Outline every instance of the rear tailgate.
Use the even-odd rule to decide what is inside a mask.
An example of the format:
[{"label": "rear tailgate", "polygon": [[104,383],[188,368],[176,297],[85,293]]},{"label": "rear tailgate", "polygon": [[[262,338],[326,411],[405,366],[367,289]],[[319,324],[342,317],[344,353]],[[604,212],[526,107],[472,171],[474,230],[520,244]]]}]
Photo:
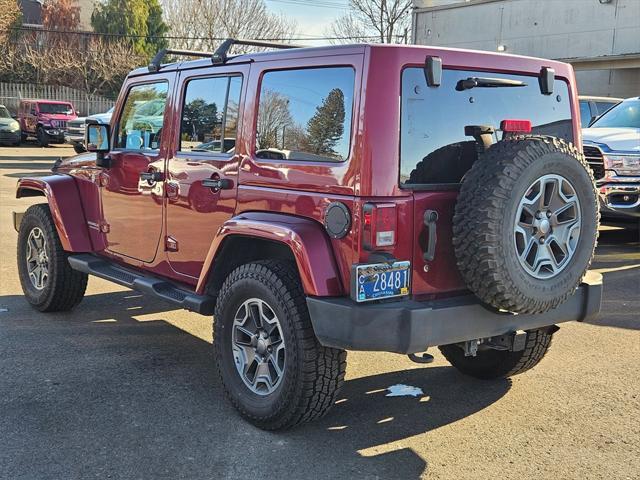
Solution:
[{"label": "rear tailgate", "polygon": [[[555,80],[553,93],[549,95],[541,93],[537,76],[444,69],[440,87],[427,87],[423,68],[406,68],[402,75],[401,128],[401,156],[400,179],[401,187],[412,191],[414,202],[413,283],[411,292],[415,295],[443,294],[465,290],[464,285],[457,270],[452,237],[453,216],[457,194],[464,174],[479,157],[479,144],[473,137],[465,135],[465,127],[474,126],[490,127],[495,131],[488,136],[490,142],[498,142],[503,136],[500,126],[503,120],[530,120],[533,133],[556,136],[573,143],[573,127],[568,83],[560,79]],[[474,78],[509,80],[510,86],[480,86],[465,88],[462,82]],[[438,217],[428,228],[423,218],[426,211],[434,211]],[[428,230],[435,228],[437,239],[429,250]]]}]

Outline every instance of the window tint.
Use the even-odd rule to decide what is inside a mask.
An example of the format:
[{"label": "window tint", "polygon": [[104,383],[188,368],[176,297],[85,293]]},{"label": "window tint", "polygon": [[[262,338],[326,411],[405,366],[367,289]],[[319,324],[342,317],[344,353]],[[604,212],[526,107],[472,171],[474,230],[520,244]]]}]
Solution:
[{"label": "window tint", "polygon": [[182,117],[180,140],[181,144],[180,149],[184,151],[230,153],[234,152],[238,122],[238,110],[242,79],[238,76],[233,77],[220,77],[196,79],[188,82],[185,95]]},{"label": "window tint", "polygon": [[[551,135],[573,141],[571,114],[567,83],[556,79],[552,95],[541,95],[537,77],[533,77],[483,72],[444,70],[441,87],[431,88],[426,85],[424,70],[420,68],[407,68],[402,73],[401,128],[401,164],[400,181],[402,185],[441,183],[459,183],[478,156],[474,139],[465,135],[465,126],[490,126],[497,130],[493,137],[494,143],[503,137],[498,130],[503,119],[526,119],[532,121],[533,133]],[[525,82],[526,86],[487,88],[477,87],[465,90],[455,90],[458,82],[471,77],[501,78]]]},{"label": "window tint", "polygon": [[261,87],[257,131],[257,148],[256,155],[261,158],[344,161],[349,155],[355,72],[351,67],[332,67],[268,72],[264,75]]},{"label": "window tint", "polygon": [[597,110],[598,110],[598,114],[601,115],[611,108],[616,105],[616,103],[608,102],[596,102]]},{"label": "window tint", "polygon": [[589,124],[592,118],[592,116],[589,103],[588,101],[580,101],[580,106],[581,126],[585,128],[589,125]]},{"label": "window tint", "polygon": [[115,147],[129,150],[152,151],[159,150],[164,118],[164,111],[166,106],[168,86],[166,82],[152,84],[138,85],[134,86],[129,90],[118,125]]}]

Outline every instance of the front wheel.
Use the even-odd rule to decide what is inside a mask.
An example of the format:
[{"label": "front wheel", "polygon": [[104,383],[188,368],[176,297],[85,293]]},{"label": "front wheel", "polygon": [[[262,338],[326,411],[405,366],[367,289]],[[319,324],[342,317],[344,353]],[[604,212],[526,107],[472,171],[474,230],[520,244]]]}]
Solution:
[{"label": "front wheel", "polygon": [[49,145],[49,137],[48,135],[41,126],[37,128],[36,135],[37,141],[39,146],[42,147],[48,147]]},{"label": "front wheel", "polygon": [[466,356],[462,347],[455,344],[440,346],[439,350],[450,363],[462,373],[480,379],[492,379],[505,378],[522,373],[536,366],[546,354],[550,346],[554,329],[544,329],[526,331],[525,349],[513,352],[505,350],[485,349],[479,349],[476,356]]},{"label": "front wheel", "polygon": [[43,312],[68,311],[77,305],[83,298],[88,278],[87,274],[73,270],[68,263],[68,255],[62,247],[48,205],[44,204],[30,206],[25,213],[20,224],[18,237],[17,256],[18,271],[21,284],[26,300],[36,309]]},{"label": "front wheel", "polygon": [[219,374],[227,396],[242,416],[258,427],[268,430],[285,429],[320,417],[326,413],[335,401],[344,379],[346,364],[346,351],[321,346],[314,335],[297,272],[293,265],[282,261],[265,261],[243,265],[234,270],[225,281],[218,297],[215,314],[213,346]]}]

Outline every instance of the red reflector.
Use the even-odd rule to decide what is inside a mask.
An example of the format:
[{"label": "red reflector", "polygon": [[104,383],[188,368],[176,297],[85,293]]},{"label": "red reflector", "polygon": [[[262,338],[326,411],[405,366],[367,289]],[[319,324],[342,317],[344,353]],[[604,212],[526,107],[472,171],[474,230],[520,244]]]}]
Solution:
[{"label": "red reflector", "polygon": [[532,129],[532,125],[530,120],[507,119],[502,121],[500,125],[500,129],[504,132],[515,133],[531,133]]}]

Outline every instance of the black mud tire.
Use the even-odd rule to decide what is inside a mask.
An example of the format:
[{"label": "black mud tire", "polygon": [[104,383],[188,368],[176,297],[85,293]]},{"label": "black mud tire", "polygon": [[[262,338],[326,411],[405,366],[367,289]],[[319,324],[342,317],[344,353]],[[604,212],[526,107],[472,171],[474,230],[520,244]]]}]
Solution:
[{"label": "black mud tire", "polygon": [[48,134],[45,132],[43,127],[42,126],[38,126],[36,132],[36,136],[37,142],[40,147],[48,147],[50,142]]},{"label": "black mud tire", "polygon": [[463,348],[455,344],[440,346],[439,349],[449,363],[462,373],[479,379],[488,380],[506,378],[525,372],[536,366],[546,354],[551,344],[554,328],[527,331],[527,337],[524,350],[514,352],[489,349],[478,351],[476,356],[465,356]]},{"label": "black mud tire", "polygon": [[[88,275],[72,269],[68,262],[68,254],[63,249],[49,209],[48,204],[37,204],[28,208],[23,217],[19,227],[17,251],[17,260],[19,277],[26,300],[36,309],[42,312],[50,312],[69,311],[79,304],[83,297],[87,286]],[[49,275],[43,289],[39,290],[35,288],[29,277],[26,257],[29,234],[35,228],[40,228],[46,240],[46,245],[45,249],[49,260],[48,263]]]},{"label": "black mud tire", "polygon": [[[591,263],[596,243],[599,218],[598,200],[593,177],[583,155],[573,145],[555,137],[543,136],[519,136],[496,143],[476,161],[464,178],[455,208],[453,223],[453,241],[458,268],[467,287],[484,302],[492,307],[518,313],[542,313],[554,308],[566,300],[578,287]],[[519,200],[534,181],[545,174],[557,174],[570,179],[580,202],[581,230],[575,252],[567,265],[552,278],[539,279],[529,275],[519,262],[514,243],[514,224]]]},{"label": "black mud tire", "polygon": [[[346,354],[345,350],[323,347],[317,340],[313,331],[299,277],[294,263],[270,260],[242,265],[234,270],[225,281],[219,294],[215,310],[213,347],[219,376],[226,394],[230,401],[243,417],[259,428],[267,430],[282,430],[322,417],[335,402],[343,382],[346,368]],[[232,327],[235,314],[244,301],[251,298],[258,298],[268,302],[280,320],[286,347],[285,368],[281,382],[272,393],[262,396],[253,392],[246,386],[235,367],[232,349]]]}]

